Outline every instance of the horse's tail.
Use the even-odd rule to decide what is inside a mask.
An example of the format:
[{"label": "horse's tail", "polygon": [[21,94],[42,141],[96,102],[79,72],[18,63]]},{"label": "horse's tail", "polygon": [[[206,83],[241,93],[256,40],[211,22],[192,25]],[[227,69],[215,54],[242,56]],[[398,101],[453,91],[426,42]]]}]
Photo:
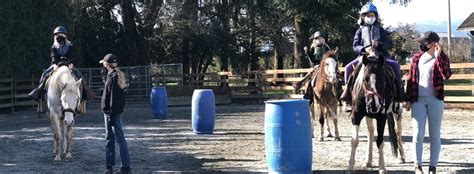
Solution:
[{"label": "horse's tail", "polygon": [[398,157],[398,140],[399,142],[398,137],[395,130],[395,120],[393,114],[394,113],[388,112],[387,115],[387,119],[389,130],[389,134],[392,147],[392,154],[394,157]]}]

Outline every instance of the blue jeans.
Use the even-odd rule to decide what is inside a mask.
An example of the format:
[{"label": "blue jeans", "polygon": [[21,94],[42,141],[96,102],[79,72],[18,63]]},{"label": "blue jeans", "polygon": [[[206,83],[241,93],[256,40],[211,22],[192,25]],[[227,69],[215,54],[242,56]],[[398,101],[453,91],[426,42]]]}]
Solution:
[{"label": "blue jeans", "polygon": [[441,145],[440,133],[441,127],[442,118],[444,109],[444,102],[440,100],[434,96],[418,96],[418,101],[413,103],[411,112],[412,118],[413,135],[412,144],[414,150],[415,148],[415,152],[413,155],[415,165],[422,165],[422,160],[423,146],[425,131],[426,120],[428,120],[429,135],[430,143],[430,165],[436,167],[438,162]]},{"label": "blue jeans", "polygon": [[111,167],[115,165],[115,142],[116,140],[118,144],[120,149],[121,164],[122,162],[121,167],[129,167],[130,165],[130,159],[128,147],[124,135],[122,128],[122,115],[119,115],[112,118],[108,121],[107,115],[104,114],[105,125],[106,129],[106,138],[107,142],[106,149],[106,163],[107,167]]}]

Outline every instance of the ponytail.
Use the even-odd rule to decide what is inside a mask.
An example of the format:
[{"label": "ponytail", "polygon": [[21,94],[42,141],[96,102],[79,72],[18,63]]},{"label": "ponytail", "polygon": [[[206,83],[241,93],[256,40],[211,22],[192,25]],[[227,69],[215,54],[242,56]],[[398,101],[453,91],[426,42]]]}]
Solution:
[{"label": "ponytail", "polygon": [[125,89],[126,85],[126,81],[125,74],[118,68],[117,63],[110,63],[104,62],[104,64],[105,64],[111,68],[117,71],[118,77],[118,82],[117,82],[119,86],[121,89]]},{"label": "ponytail", "polygon": [[117,67],[114,69],[117,71],[118,75],[118,84],[121,89],[125,89],[126,85],[126,81],[125,74]]}]

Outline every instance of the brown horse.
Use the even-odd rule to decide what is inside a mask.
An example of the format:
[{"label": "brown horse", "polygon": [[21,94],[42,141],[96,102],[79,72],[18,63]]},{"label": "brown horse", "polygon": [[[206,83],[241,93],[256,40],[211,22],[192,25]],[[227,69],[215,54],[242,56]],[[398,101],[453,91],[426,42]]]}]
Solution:
[{"label": "brown horse", "polygon": [[[319,121],[321,128],[319,140],[322,141],[324,140],[324,119],[332,119],[334,124],[335,132],[335,141],[341,141],[337,125],[337,113],[338,101],[337,88],[338,84],[337,73],[337,63],[336,58],[338,49],[336,48],[335,50],[326,52],[323,56],[323,58],[319,66],[318,72],[314,74],[311,83],[313,90],[313,96],[314,102],[311,107],[311,111],[313,120],[316,120],[316,113],[319,113]],[[332,137],[328,121],[327,123],[328,137]]]}]

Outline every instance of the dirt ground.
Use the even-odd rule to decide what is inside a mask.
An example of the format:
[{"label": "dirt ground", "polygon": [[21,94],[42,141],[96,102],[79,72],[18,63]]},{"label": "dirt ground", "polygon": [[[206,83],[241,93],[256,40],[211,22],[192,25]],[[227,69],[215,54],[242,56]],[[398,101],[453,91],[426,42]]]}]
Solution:
[{"label": "dirt ground", "polygon": [[[131,154],[132,170],[136,173],[174,172],[225,173],[242,173],[267,172],[264,144],[264,104],[250,105],[231,104],[216,107],[216,120],[215,135],[197,135],[192,133],[191,122],[191,107],[169,107],[167,120],[152,120],[148,103],[127,104],[124,120],[124,130]],[[69,162],[62,162],[54,165],[52,161],[52,133],[49,126],[49,118],[45,115],[39,118],[33,109],[7,114],[0,115],[0,173],[101,173],[105,168],[105,135],[103,119],[98,104],[90,104],[88,113],[76,119],[73,136],[73,160]],[[474,112],[466,110],[449,110],[444,113],[442,132],[442,147],[438,169],[442,173],[474,173],[474,126],[473,122]],[[342,141],[338,142],[329,137],[322,143],[313,138],[313,163],[312,168],[315,173],[346,173],[350,151],[350,121],[346,113],[339,113],[339,124]],[[413,169],[411,141],[411,120],[408,114],[404,113],[403,139],[407,160],[405,164],[400,164],[389,155],[390,147],[387,141],[385,147],[385,155],[387,170],[393,173],[410,173]],[[364,121],[361,130],[361,139],[356,159],[357,173],[374,173],[378,168],[364,168],[367,141]],[[424,158],[425,163],[429,161],[429,138],[425,137]],[[374,147],[374,166],[378,166],[377,151]],[[120,159],[117,153],[117,165]],[[316,132],[320,129],[317,125]]]}]

